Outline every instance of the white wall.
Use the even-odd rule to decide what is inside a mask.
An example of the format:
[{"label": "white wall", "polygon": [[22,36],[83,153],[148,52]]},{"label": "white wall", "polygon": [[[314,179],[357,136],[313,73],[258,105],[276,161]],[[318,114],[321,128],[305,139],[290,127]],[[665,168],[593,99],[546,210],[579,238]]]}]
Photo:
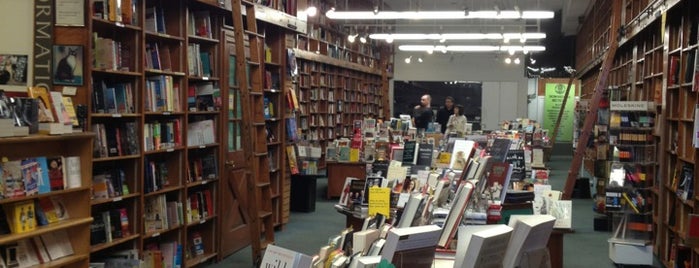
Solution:
[{"label": "white wall", "polygon": [[[478,53],[444,54],[437,52],[433,54],[396,51],[394,62],[395,67],[394,80],[411,81],[472,81],[483,82],[482,121],[487,129],[494,129],[501,120],[510,120],[520,117],[527,117],[527,101],[528,79],[524,76],[523,65],[505,64],[503,55],[496,59],[495,54],[485,53]],[[405,64],[404,59],[411,55],[413,56],[411,64]],[[418,56],[423,58],[424,63],[417,63]]]},{"label": "white wall", "polygon": [[[0,54],[12,54],[29,55],[28,69],[27,78],[29,86],[33,77],[33,72],[32,68],[33,64],[33,7],[34,1],[30,0],[0,0],[0,30]],[[22,86],[8,86],[2,85],[0,89],[11,91],[19,91],[26,92],[26,87]]]}]

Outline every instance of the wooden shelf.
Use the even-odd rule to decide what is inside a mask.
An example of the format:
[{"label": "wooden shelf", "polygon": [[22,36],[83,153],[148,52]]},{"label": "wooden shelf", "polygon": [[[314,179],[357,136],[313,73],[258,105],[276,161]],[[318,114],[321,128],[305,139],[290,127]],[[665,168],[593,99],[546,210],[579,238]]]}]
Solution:
[{"label": "wooden shelf", "polygon": [[186,267],[193,267],[213,259],[217,256],[217,253],[205,253],[205,254],[191,258],[186,260]]},{"label": "wooden shelf", "polygon": [[68,219],[52,224],[44,226],[40,226],[36,227],[36,230],[24,233],[16,233],[4,235],[0,235],[0,244],[7,244],[32,237],[37,236],[56,231],[74,227],[83,225],[87,225],[91,223],[93,219],[90,217],[86,218]]},{"label": "wooden shelf", "polygon": [[115,161],[122,160],[135,159],[140,158],[140,155],[126,155],[128,156],[123,156],[107,157],[93,158],[93,161],[96,162],[102,162]]},{"label": "wooden shelf", "polygon": [[37,199],[43,198],[60,195],[73,194],[80,192],[87,191],[91,190],[91,187],[76,187],[78,188],[73,188],[62,190],[56,191],[52,191],[47,193],[39,194],[28,196],[9,198],[0,200],[0,205],[8,204],[17,202],[21,201]]},{"label": "wooden shelf", "polygon": [[206,185],[212,182],[215,182],[219,180],[217,179],[207,179],[205,180],[200,180],[193,182],[188,183],[186,186],[188,188],[195,187],[201,185]]},{"label": "wooden shelf", "polygon": [[131,234],[133,235],[112,240],[111,242],[104,243],[91,246],[90,251],[90,253],[94,253],[97,252],[116,246],[139,238],[141,236],[138,234]]},{"label": "wooden shelf", "polygon": [[71,265],[71,264],[83,261],[88,260],[89,256],[88,254],[75,254],[67,256],[66,256],[53,261],[35,266],[31,266],[34,268],[55,267],[65,267]]},{"label": "wooden shelf", "polygon": [[132,193],[125,195],[116,197],[99,199],[92,199],[91,201],[91,205],[97,205],[110,203],[119,202],[140,196],[140,193]]},{"label": "wooden shelf", "polygon": [[186,225],[188,228],[194,226],[198,225],[202,225],[216,218],[216,215],[210,215],[204,219],[192,222],[187,223]]},{"label": "wooden shelf", "polygon": [[167,229],[158,230],[156,231],[148,232],[141,238],[145,239],[158,237],[160,236],[176,230],[178,230],[183,226],[181,225],[176,225],[178,226],[171,227]]}]

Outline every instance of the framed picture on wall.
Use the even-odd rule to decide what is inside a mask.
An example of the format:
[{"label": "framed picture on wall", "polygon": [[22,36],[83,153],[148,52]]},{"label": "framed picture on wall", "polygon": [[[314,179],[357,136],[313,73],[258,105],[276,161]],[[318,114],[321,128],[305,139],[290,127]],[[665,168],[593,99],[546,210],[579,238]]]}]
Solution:
[{"label": "framed picture on wall", "polygon": [[62,85],[79,86],[83,85],[84,76],[83,73],[83,47],[79,45],[53,45],[53,83],[57,85]]}]

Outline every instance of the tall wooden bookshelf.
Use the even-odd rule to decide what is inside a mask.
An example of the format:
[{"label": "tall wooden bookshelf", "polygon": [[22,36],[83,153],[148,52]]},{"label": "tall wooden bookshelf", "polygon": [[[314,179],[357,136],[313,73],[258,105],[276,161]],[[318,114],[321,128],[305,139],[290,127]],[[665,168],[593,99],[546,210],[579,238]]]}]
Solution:
[{"label": "tall wooden bookshelf", "polygon": [[[298,75],[296,88],[300,106],[297,115],[297,124],[301,131],[301,139],[312,143],[321,148],[323,153],[330,142],[337,138],[351,136],[354,122],[368,117],[385,119],[389,118],[388,99],[388,80],[391,75],[388,70],[391,63],[392,51],[388,45],[373,41],[362,43],[358,39],[354,42],[349,42],[347,38],[348,33],[320,13],[318,16],[309,20],[308,33],[297,35],[293,51],[298,60]],[[324,154],[318,162],[319,170],[326,167]]]},{"label": "tall wooden bookshelf", "polygon": [[[621,45],[616,55],[615,62],[609,77],[609,86],[629,100],[653,101],[657,106],[651,136],[655,142],[657,163],[646,174],[646,180],[651,183],[650,192],[653,206],[651,232],[654,252],[666,267],[674,267],[685,260],[695,267],[699,262],[699,253],[688,235],[689,224],[689,214],[696,213],[695,205],[697,185],[693,182],[696,175],[697,151],[693,144],[695,117],[694,107],[698,104],[696,66],[697,45],[699,21],[697,14],[699,7],[694,1],[677,1],[624,1],[622,14],[609,14],[613,16],[621,16],[624,23],[621,39]],[[604,19],[598,11],[604,10],[609,1],[599,1],[594,4],[578,38],[577,68],[582,70],[583,92],[589,92],[591,83],[598,77],[596,69],[601,52],[597,40],[605,40]]]},{"label": "tall wooden bookshelf", "polygon": [[219,224],[219,184],[222,171],[222,143],[217,132],[223,127],[221,103],[222,49],[220,45],[223,16],[229,11],[214,1],[172,1],[149,0],[145,1],[123,1],[122,14],[103,14],[108,1],[89,1],[89,40],[88,84],[91,84],[88,123],[91,130],[97,133],[94,156],[92,174],[96,179],[105,174],[111,176],[108,185],[116,189],[108,198],[92,199],[93,217],[117,209],[127,209],[129,233],[109,241],[94,243],[91,248],[92,259],[97,260],[119,250],[131,249],[148,256],[154,251],[181,260],[181,265],[191,267],[218,259]]}]

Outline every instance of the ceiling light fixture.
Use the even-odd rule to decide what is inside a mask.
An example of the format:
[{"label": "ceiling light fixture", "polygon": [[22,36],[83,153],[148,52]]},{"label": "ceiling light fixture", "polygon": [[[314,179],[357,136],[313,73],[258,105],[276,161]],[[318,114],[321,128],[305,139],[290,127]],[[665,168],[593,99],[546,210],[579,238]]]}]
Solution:
[{"label": "ceiling light fixture", "polygon": [[406,64],[410,64],[411,62],[412,56],[411,56],[407,58],[405,58],[405,62]]},{"label": "ceiling light fixture", "polygon": [[530,58],[530,62],[531,64],[535,64],[536,62],[537,61],[533,58]]},{"label": "ceiling light fixture", "polygon": [[390,44],[394,42],[392,41],[395,39],[391,38],[386,38],[386,40],[385,38],[386,42]]},{"label": "ceiling light fixture", "polygon": [[510,51],[510,48],[516,52],[526,50],[531,52],[534,51],[544,51],[547,49],[543,46],[504,46],[482,45],[451,45],[447,46],[441,45],[436,46],[430,45],[401,45],[397,48],[402,51],[425,51],[434,50],[460,52],[493,52],[500,51],[505,52]]},{"label": "ceiling light fixture", "polygon": [[[306,15],[310,17],[314,17],[317,13],[317,8],[315,6],[311,5],[306,9]],[[331,12],[330,10],[329,12]]]},{"label": "ceiling light fixture", "polygon": [[394,40],[439,40],[441,44],[448,40],[498,40],[503,39],[505,43],[509,42],[509,39],[546,39],[546,33],[538,32],[533,32],[531,33],[446,33],[442,34],[436,33],[430,33],[426,34],[420,33],[382,33],[370,34],[370,38],[379,40],[382,39],[386,39],[390,38]]},{"label": "ceiling light fixture", "polygon": [[373,9],[374,16],[375,14],[376,16],[379,12],[379,6],[377,5],[375,5]]},{"label": "ceiling light fixture", "polygon": [[367,40],[365,36],[363,35],[359,37],[361,38],[359,39],[362,44],[363,42],[363,44],[367,42]]},{"label": "ceiling light fixture", "polygon": [[418,57],[418,62],[421,63],[423,62],[423,59],[420,57]]},{"label": "ceiling light fixture", "polygon": [[347,36],[348,40],[350,43],[354,43],[358,34],[351,35],[351,34]]},{"label": "ceiling light fixture", "polygon": [[390,20],[408,19],[412,20],[427,19],[550,19],[554,17],[554,11],[549,11],[533,10],[527,11],[505,10],[497,11],[491,10],[471,11],[467,12],[461,11],[380,11],[374,12],[374,10],[368,11],[343,11],[329,10],[325,15],[331,19],[356,20],[377,20],[381,19]]},{"label": "ceiling light fixture", "polygon": [[519,58],[515,58],[514,61],[515,64],[520,64],[520,59]]},{"label": "ceiling light fixture", "polygon": [[507,64],[511,64],[512,61],[509,57],[505,59],[505,63]]}]

